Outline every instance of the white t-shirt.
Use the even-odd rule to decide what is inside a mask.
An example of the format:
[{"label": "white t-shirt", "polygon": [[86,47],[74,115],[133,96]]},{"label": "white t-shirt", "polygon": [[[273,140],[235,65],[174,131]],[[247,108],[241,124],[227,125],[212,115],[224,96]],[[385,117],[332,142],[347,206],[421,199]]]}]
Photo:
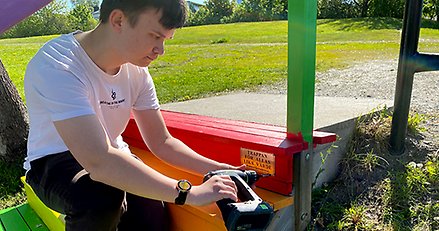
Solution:
[{"label": "white t-shirt", "polygon": [[121,134],[125,129],[130,117],[131,109],[141,110],[148,109],[158,109],[159,105],[153,81],[146,67],[139,67],[128,63],[121,66],[119,72],[115,75],[110,75],[101,70],[89,57],[71,33],[52,40],[45,44],[37,53],[27,66],[24,82],[25,92],[30,123],[27,150],[27,157],[24,164],[26,170],[30,170],[30,161],[52,154],[63,152],[68,150],[55,128],[53,122],[80,116],[94,114],[98,117],[110,140],[113,147],[129,152],[128,146],[122,139]]}]

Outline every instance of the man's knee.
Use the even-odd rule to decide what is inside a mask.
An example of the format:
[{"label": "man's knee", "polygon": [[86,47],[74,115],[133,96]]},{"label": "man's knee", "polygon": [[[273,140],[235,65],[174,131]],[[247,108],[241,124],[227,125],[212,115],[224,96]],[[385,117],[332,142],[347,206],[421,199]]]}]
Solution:
[{"label": "man's knee", "polygon": [[95,209],[78,211],[69,213],[65,218],[66,224],[66,231],[79,231],[77,230],[86,231],[116,231],[122,215],[125,211],[125,206],[120,206],[122,207],[117,208],[98,210]]},{"label": "man's knee", "polygon": [[118,227],[118,230],[123,231],[151,230],[169,230],[169,217],[163,202],[150,199],[146,198],[139,197],[131,194],[127,194],[127,212],[122,215],[121,221]]},{"label": "man's knee", "polygon": [[116,188],[107,185],[99,182],[93,181],[88,174],[86,174],[73,183],[72,187],[70,188],[72,195],[75,195],[69,203],[69,208],[67,208],[66,225],[66,230],[95,230],[99,231],[116,230],[118,224],[122,215],[126,210],[126,205],[125,192]]},{"label": "man's knee", "polygon": [[114,209],[117,210],[122,207],[125,200],[125,192],[121,190],[105,184],[95,181],[91,179],[89,174],[87,173],[74,182],[70,189],[73,196],[72,200],[71,205],[78,208],[75,209],[94,210],[103,210],[101,209],[110,210]]}]

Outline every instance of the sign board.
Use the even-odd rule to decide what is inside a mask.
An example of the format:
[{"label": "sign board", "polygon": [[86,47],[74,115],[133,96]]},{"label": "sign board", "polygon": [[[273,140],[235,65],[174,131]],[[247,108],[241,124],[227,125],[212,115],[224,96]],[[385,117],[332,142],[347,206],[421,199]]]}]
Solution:
[{"label": "sign board", "polygon": [[254,170],[260,174],[269,174],[273,176],[275,175],[275,155],[271,153],[269,153],[243,148],[241,148],[240,154],[241,158],[241,162],[242,164],[246,164],[248,170],[249,169]]}]

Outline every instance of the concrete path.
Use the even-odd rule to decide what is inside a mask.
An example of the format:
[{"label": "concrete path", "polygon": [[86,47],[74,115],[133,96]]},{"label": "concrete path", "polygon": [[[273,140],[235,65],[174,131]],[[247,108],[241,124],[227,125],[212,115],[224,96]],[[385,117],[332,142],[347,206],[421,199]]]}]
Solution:
[{"label": "concrete path", "polygon": [[[219,96],[176,103],[171,103],[162,105],[162,109],[188,113],[204,115],[228,119],[239,120],[286,126],[286,95],[259,94],[253,93],[238,93]],[[340,123],[370,112],[379,106],[383,106],[392,107],[393,101],[368,98],[362,98],[326,97],[315,97],[314,128],[317,129]]]}]

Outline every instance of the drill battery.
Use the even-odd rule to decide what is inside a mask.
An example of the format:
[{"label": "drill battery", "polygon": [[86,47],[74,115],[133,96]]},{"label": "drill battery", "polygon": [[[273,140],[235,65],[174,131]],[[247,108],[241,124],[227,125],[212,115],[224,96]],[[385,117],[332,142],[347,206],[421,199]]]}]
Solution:
[{"label": "drill battery", "polygon": [[268,203],[264,201],[248,186],[253,184],[262,176],[251,170],[244,171],[236,170],[218,170],[216,171],[211,171],[205,175],[203,181],[207,180],[214,175],[228,175],[236,184],[238,191],[238,203],[230,199],[224,199],[217,202],[217,205],[220,210],[226,227],[228,231],[253,230],[264,230],[269,225],[274,213],[273,208]]}]

